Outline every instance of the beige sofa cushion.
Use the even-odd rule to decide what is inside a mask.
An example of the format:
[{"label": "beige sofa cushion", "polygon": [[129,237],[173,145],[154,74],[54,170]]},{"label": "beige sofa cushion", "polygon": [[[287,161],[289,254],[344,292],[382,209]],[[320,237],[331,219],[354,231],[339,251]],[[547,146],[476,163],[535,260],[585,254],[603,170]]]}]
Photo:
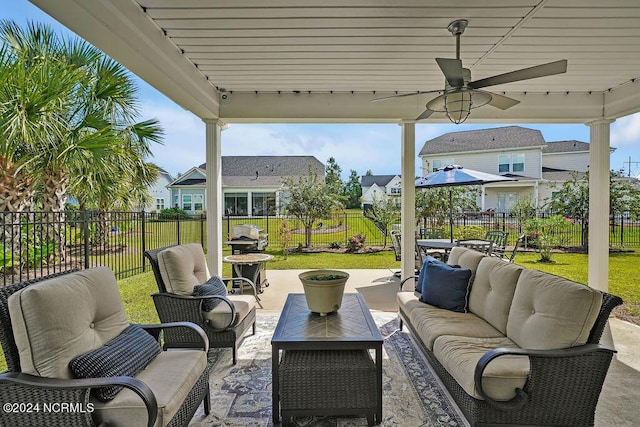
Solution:
[{"label": "beige sofa cushion", "polygon": [[[206,367],[206,352],[199,350],[169,350],[161,353],[142,371],[136,377],[150,387],[157,400],[159,410],[155,426],[166,426],[179,409],[182,403]],[[95,406],[93,417],[97,425],[103,422],[110,426],[147,426],[147,415],[145,406],[139,396],[129,389],[123,389],[112,401],[104,402],[91,398]]]},{"label": "beige sofa cushion", "polygon": [[419,301],[420,293],[416,292],[401,291],[396,294],[396,299],[400,309],[410,318],[411,314],[415,308],[426,307],[426,304]]},{"label": "beige sofa cushion", "polygon": [[161,275],[166,287],[167,292],[182,295],[192,295],[194,286],[205,283],[210,277],[203,249],[200,244],[192,243],[168,248],[158,253],[158,265]]},{"label": "beige sofa cushion", "polygon": [[596,290],[561,277],[538,271],[525,269],[520,275],[509,314],[507,325],[507,336],[522,348],[533,349],[556,349],[570,347],[585,344],[599,312],[602,302],[602,294]]},{"label": "beige sofa cushion", "polygon": [[472,337],[502,337],[503,335],[493,327],[485,321],[472,313],[463,313],[455,312],[435,307],[421,302],[422,307],[411,311],[410,320],[420,339],[430,351],[433,349],[434,341],[439,337],[445,335],[456,335]]},{"label": "beige sofa cushion", "polygon": [[470,269],[471,271],[470,283],[474,283],[477,268],[481,260],[487,256],[477,251],[462,247],[453,247],[450,253],[446,264],[453,265],[460,265],[464,269]]},{"label": "beige sofa cushion", "polygon": [[108,267],[97,267],[50,279],[29,286],[17,292],[9,298],[8,303],[16,343],[19,353],[22,372],[34,375],[53,378],[74,378],[68,364],[72,358],[102,346],[117,336],[129,325],[126,316],[114,275]]},{"label": "beige sofa cushion", "polygon": [[[477,363],[486,352],[499,347],[518,348],[509,338],[482,338],[451,336],[442,336],[436,339],[433,348],[434,355],[467,393],[477,399],[482,399],[475,386],[474,376]],[[515,389],[524,387],[530,368],[529,359],[525,356],[502,356],[489,363],[483,374],[482,386],[486,394],[493,399],[503,401],[509,400],[516,396]]]},{"label": "beige sofa cushion", "polygon": [[[227,298],[233,303],[235,310],[235,318],[231,325],[233,326],[239,323],[249,314],[251,310],[255,308],[257,302],[254,296],[250,295],[227,295]],[[229,325],[231,313],[229,305],[225,302],[220,302],[212,311],[203,311],[202,314],[203,318],[214,328],[221,329]]]},{"label": "beige sofa cushion", "polygon": [[469,297],[469,310],[485,320],[502,333],[506,334],[507,320],[518,279],[524,267],[509,263],[495,257],[484,257],[480,262],[476,271],[476,276]]}]

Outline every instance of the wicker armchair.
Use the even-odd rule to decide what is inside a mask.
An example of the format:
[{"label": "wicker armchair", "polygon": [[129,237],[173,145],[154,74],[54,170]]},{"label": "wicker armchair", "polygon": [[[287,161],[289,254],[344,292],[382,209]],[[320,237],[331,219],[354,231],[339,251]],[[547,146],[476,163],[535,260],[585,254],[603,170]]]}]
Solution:
[{"label": "wicker armchair", "polygon": [[[152,295],[155,306],[161,322],[171,322],[188,321],[199,325],[205,332],[209,340],[210,349],[219,348],[232,348],[232,363],[236,365],[237,355],[237,350],[249,328],[254,335],[256,331],[256,309],[255,305],[259,303],[256,286],[251,280],[244,278],[222,278],[223,282],[241,281],[245,284],[240,289],[249,287],[253,290],[252,295],[203,296],[181,295],[170,291],[170,285],[165,282],[171,279],[163,276],[160,266],[159,254],[167,249],[183,251],[175,257],[181,257],[185,264],[199,266],[189,271],[185,270],[183,276],[189,277],[175,277],[179,274],[175,271],[171,280],[181,280],[189,283],[192,289],[194,284],[205,283],[210,277],[202,247],[198,244],[168,246],[146,251],[144,255],[150,262],[158,288],[159,292]],[[215,325],[209,320],[203,317],[202,304],[205,299],[219,299],[221,306],[227,309],[227,315],[222,325]],[[197,341],[197,337],[189,331],[167,331],[165,338],[168,346],[185,346],[192,342]]]},{"label": "wicker armchair", "polygon": [[[205,355],[207,344],[203,331],[195,325],[186,323],[139,325],[157,340],[162,331],[176,328],[193,330],[201,336],[200,351],[194,348],[179,350],[163,351],[147,365],[140,377],[124,376],[76,379],[68,374],[68,359],[100,347],[100,340],[86,337],[104,338],[105,331],[118,335],[118,328],[114,329],[113,318],[126,321],[115,278],[105,266],[93,269],[58,273],[0,288],[0,340],[9,370],[0,374],[0,402],[25,405],[13,411],[0,411],[0,426],[106,426],[122,423],[122,418],[136,425],[159,426],[187,426],[202,401],[206,415],[210,412],[209,385],[209,371]],[[100,402],[93,396],[92,389],[118,385],[125,387],[110,402]],[[182,377],[166,374],[166,364],[180,364],[186,360],[199,362],[180,370]],[[76,405],[74,410],[54,410],[61,403]],[[38,321],[52,324],[51,330],[37,330]],[[61,290],[72,298],[47,298]],[[56,340],[53,333],[63,334],[68,339]],[[51,375],[55,365],[64,375]],[[105,316],[105,306],[112,306],[112,312]],[[43,313],[43,316],[31,316],[29,312]],[[189,386],[187,396],[181,387]],[[51,348],[45,341],[51,341],[56,348]],[[54,325],[65,325],[71,323],[61,329]],[[106,300],[104,305],[95,303]],[[14,295],[14,302],[8,301]],[[25,296],[24,291],[32,293]]]}]

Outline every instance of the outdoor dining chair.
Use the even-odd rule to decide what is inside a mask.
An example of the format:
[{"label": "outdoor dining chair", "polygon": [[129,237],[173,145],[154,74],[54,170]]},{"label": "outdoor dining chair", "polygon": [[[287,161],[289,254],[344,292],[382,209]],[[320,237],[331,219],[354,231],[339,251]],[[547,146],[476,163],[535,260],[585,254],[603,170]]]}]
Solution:
[{"label": "outdoor dining chair", "polygon": [[499,231],[493,230],[495,231],[487,231],[485,235],[484,239],[492,242],[492,247],[489,255],[495,256],[501,258],[505,258],[505,252],[507,244],[507,241],[509,234],[508,232]]},{"label": "outdoor dining chair", "polygon": [[[247,278],[220,278],[210,275],[206,262],[204,251],[201,244],[176,245],[145,251],[144,255],[150,262],[159,292],[151,295],[161,322],[189,321],[199,325],[205,332],[209,340],[210,348],[231,348],[233,365],[237,360],[237,350],[250,327],[254,336],[256,331],[256,306],[258,302],[256,285]],[[194,295],[194,288],[211,280],[226,283],[233,281],[242,281],[248,285],[240,288],[250,287],[253,291],[251,295],[228,295],[225,288],[217,295]],[[166,340],[170,345],[185,345],[192,341],[195,337],[187,331],[167,331]]]}]

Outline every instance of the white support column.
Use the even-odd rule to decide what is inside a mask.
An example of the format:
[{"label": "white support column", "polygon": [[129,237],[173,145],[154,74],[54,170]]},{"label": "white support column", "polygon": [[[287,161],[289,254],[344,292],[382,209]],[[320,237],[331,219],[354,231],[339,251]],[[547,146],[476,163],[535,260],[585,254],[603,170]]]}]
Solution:
[{"label": "white support column", "polygon": [[610,161],[610,124],[614,120],[597,120],[586,124],[590,127],[589,191],[589,230],[588,243],[589,247],[588,258],[588,285],[599,290],[608,291],[609,251],[609,219],[610,201],[609,197]]},{"label": "white support column", "polygon": [[221,131],[224,124],[217,120],[205,120],[206,128],[206,196],[207,222],[207,262],[211,274],[222,275],[222,211],[223,213],[222,196]]},{"label": "white support column", "polygon": [[402,174],[401,207],[401,221],[402,225],[401,244],[402,261],[401,268],[401,276],[403,279],[414,275],[415,265],[414,257],[415,249],[415,233],[416,229],[415,212],[415,122],[401,122],[402,132],[401,166]]},{"label": "white support column", "polygon": [[539,200],[539,184],[537,180],[534,183],[533,199],[534,207],[537,209],[539,206],[540,205]]},{"label": "white support column", "polygon": [[486,189],[484,185],[482,185],[481,188],[481,211],[485,211],[485,206],[486,200],[485,202],[486,193]]}]

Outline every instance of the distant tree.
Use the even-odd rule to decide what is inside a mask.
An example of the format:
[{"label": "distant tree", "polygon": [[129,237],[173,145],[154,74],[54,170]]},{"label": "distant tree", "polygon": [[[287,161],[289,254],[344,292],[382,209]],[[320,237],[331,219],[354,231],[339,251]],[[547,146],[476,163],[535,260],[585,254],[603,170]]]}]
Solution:
[{"label": "distant tree", "polygon": [[337,163],[334,157],[330,157],[327,162],[325,170],[325,180],[326,190],[337,196],[342,195],[343,182],[341,178],[341,167]]},{"label": "distant tree", "polygon": [[400,213],[400,210],[393,199],[385,197],[380,199],[374,197],[372,203],[372,208],[366,211],[365,216],[371,220],[378,229],[382,232],[384,240],[383,241],[383,246],[386,247],[387,239],[390,230],[391,224],[397,221]]},{"label": "distant tree", "polygon": [[282,182],[287,188],[288,196],[284,206],[285,211],[290,215],[292,215],[301,221],[305,230],[305,247],[311,246],[311,232],[314,224],[318,219],[329,217],[332,210],[340,205],[337,194],[327,191],[325,184],[320,181],[317,174],[309,167],[309,175],[300,177],[297,181],[292,178],[287,178]]},{"label": "distant tree", "polygon": [[373,176],[373,174],[371,170],[372,169],[368,169],[365,173],[365,176]]},{"label": "distant tree", "polygon": [[454,216],[460,212],[477,210],[476,197],[478,189],[474,186],[461,186],[457,187],[448,187],[430,188],[416,192],[415,213],[417,219],[423,219],[424,225],[432,228],[443,227],[446,223],[451,208],[450,199],[450,193],[453,204],[453,210]]},{"label": "distant tree", "polygon": [[[588,240],[589,198],[589,173],[587,172],[580,178],[577,173],[573,173],[571,179],[564,182],[558,191],[554,192],[553,198],[546,204],[554,213],[563,215],[579,222],[582,226],[582,246],[587,246]],[[629,180],[623,177],[621,172],[610,171],[610,213],[618,215],[632,211],[640,206],[640,190]]]},{"label": "distant tree", "polygon": [[346,200],[346,208],[360,208],[360,199],[362,195],[362,188],[359,176],[356,170],[351,169],[348,181],[345,184],[343,190],[343,194]]}]

